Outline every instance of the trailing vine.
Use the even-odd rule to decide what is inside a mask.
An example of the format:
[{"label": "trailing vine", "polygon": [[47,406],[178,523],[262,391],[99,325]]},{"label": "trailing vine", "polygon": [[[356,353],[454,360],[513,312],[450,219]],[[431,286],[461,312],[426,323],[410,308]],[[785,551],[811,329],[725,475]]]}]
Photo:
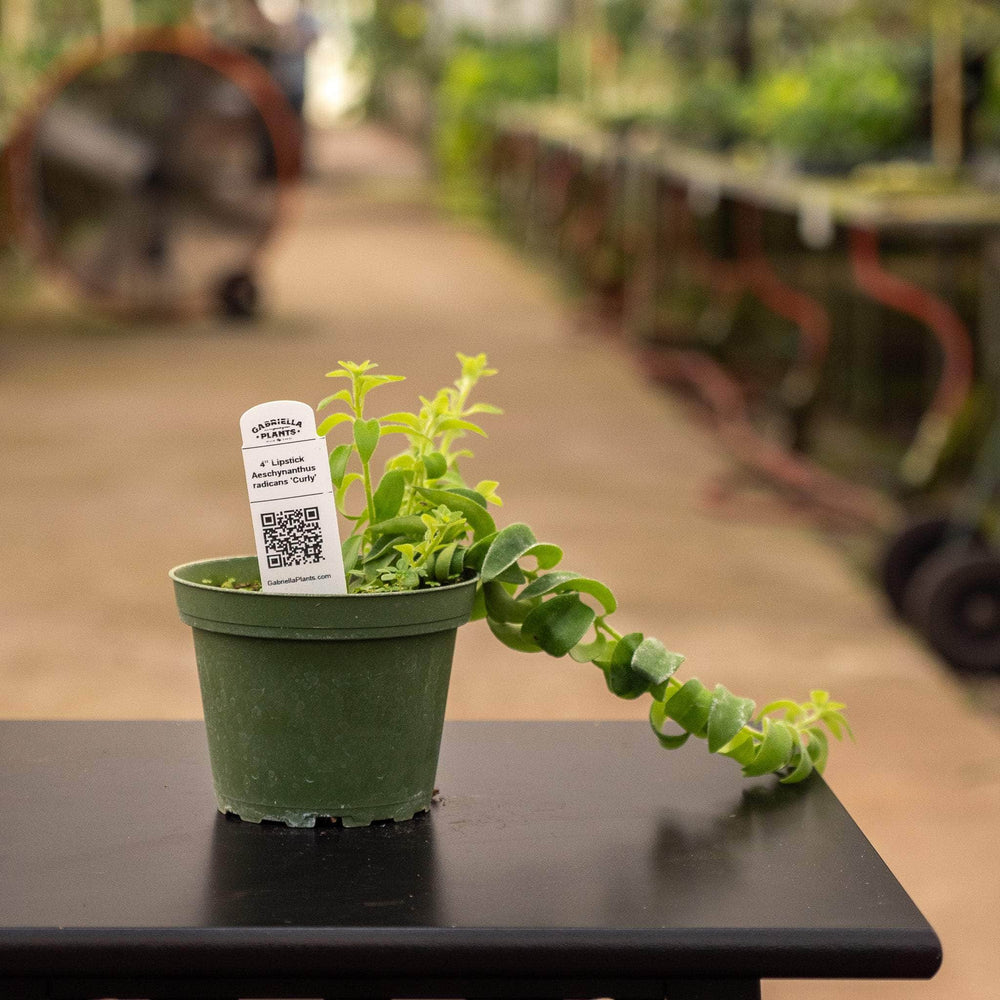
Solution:
[{"label": "trailing vine", "polygon": [[[339,513],[353,525],[342,546],[350,592],[366,593],[448,585],[474,575],[479,579],[473,619],[483,619],[499,641],[521,652],[541,652],[595,665],[603,672],[609,691],[625,700],[650,695],[649,724],[663,748],[676,749],[693,737],[706,740],[709,751],[735,759],[747,777],[781,772],[783,783],[796,783],[825,768],[829,749],[828,733],[838,739],[851,732],[840,703],[821,690],[813,690],[808,701],[776,700],[757,711],[753,700],[736,696],[720,684],[711,690],[695,677],[682,681],[675,675],[685,658],[639,632],[620,634],[609,621],[618,606],[611,589],[596,579],[558,568],[564,554],[557,545],[538,541],[527,524],[515,523],[498,530],[488,507],[501,504],[496,481],[484,480],[469,488],[459,472],[458,460],[473,457],[470,449],[457,446],[470,434],[486,435],[472,417],[501,413],[496,406],[468,401],[480,379],[493,375],[485,355],[458,355],[462,375],[432,398],[420,397],[420,410],[367,418],[364,407],[371,390],[404,378],[374,373],[375,364],[342,362],[327,377],[348,379],[351,385],[321,400],[318,410],[340,403],[341,409],[319,423],[320,436],[343,424],[350,424],[352,439],[331,449],[330,465]],[[372,459],[382,438],[399,434],[409,446],[389,459],[376,477]],[[353,459],[359,471],[347,471]]]}]

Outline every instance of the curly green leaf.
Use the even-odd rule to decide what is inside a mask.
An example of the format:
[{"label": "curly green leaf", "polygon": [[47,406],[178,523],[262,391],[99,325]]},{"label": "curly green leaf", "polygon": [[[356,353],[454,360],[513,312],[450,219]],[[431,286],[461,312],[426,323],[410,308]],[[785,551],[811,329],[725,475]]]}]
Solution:
[{"label": "curly green leaf", "polygon": [[609,689],[619,697],[630,700],[638,697],[648,691],[650,683],[647,678],[633,669],[633,655],[644,640],[642,633],[636,632],[627,634],[617,641],[611,649],[611,654],[605,670],[606,682]]},{"label": "curly green leaf", "polygon": [[667,749],[678,749],[687,742],[691,735],[688,731],[676,734],[670,734],[663,731],[663,727],[667,720],[664,702],[655,700],[651,704],[649,714],[650,725],[661,746]]},{"label": "curly green leaf", "polygon": [[755,705],[752,700],[735,696],[720,683],[713,694],[709,711],[707,734],[709,751],[713,753],[718,752],[736,737],[753,715]]},{"label": "curly green leaf", "polygon": [[496,533],[485,555],[480,570],[481,578],[487,582],[496,578],[504,571],[516,563],[536,542],[535,536],[529,527],[523,524],[512,524]]},{"label": "curly green leaf", "polygon": [[494,636],[511,649],[521,652],[540,652],[542,648],[529,637],[523,634],[521,626],[496,621],[487,615],[487,624]]},{"label": "curly green leaf", "polygon": [[653,685],[661,685],[671,677],[686,658],[682,655],[668,651],[658,639],[648,636],[638,646],[632,656],[631,668]]},{"label": "curly green leaf", "polygon": [[[596,580],[568,571],[558,571],[545,574],[532,581],[518,597],[525,598],[537,597],[551,592],[564,593],[570,591],[589,594],[597,599],[601,605],[605,614],[612,614],[616,609],[616,601],[610,589],[604,584]],[[524,553],[539,555],[530,548]]]},{"label": "curly green leaf", "polygon": [[482,588],[487,612],[490,618],[498,622],[515,623],[522,623],[539,602],[515,599],[502,583],[495,580],[483,583]]},{"label": "curly green leaf", "polygon": [[759,776],[779,770],[789,764],[795,742],[794,729],[787,723],[766,718],[764,722],[764,737],[752,761],[742,769],[745,776]]},{"label": "curly green leaf", "polygon": [[555,657],[563,656],[579,643],[590,627],[596,617],[594,611],[586,605],[574,594],[554,596],[531,610],[522,622],[521,631],[546,652]]}]

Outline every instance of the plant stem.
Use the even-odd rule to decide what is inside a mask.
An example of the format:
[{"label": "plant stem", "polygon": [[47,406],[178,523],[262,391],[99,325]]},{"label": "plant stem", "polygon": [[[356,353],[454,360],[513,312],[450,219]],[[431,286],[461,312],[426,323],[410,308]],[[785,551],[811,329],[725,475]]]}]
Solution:
[{"label": "plant stem", "polygon": [[595,622],[595,629],[599,629],[607,634],[607,636],[617,641],[622,639],[622,635],[606,622],[604,618],[600,617]]},{"label": "plant stem", "polygon": [[375,515],[372,489],[371,485],[370,464],[366,461],[362,461],[363,480],[369,524],[375,524]]}]

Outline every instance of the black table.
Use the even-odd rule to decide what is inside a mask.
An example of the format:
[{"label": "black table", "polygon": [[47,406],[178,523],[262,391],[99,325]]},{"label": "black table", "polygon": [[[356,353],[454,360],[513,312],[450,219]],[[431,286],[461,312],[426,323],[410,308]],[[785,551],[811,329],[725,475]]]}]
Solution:
[{"label": "black table", "polygon": [[346,830],[332,824],[307,830],[244,823],[215,813],[202,724],[191,722],[0,722],[0,997],[474,997],[757,998],[761,977],[923,978],[933,976],[942,959],[937,936],[823,781],[780,787],[772,777],[744,780],[734,762],[708,755],[703,744],[662,752],[643,723],[453,723],[446,726],[439,777],[440,796],[430,813],[407,823]]}]

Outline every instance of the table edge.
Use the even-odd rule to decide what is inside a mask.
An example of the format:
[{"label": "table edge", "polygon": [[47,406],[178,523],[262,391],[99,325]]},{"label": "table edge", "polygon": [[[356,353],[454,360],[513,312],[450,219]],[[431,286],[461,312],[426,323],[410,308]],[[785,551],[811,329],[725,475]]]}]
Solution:
[{"label": "table edge", "polygon": [[922,979],[934,977],[942,962],[942,947],[931,926],[918,930],[823,928],[795,931],[796,942],[790,945],[788,928],[708,928],[617,930],[581,928],[297,928],[273,927],[199,928],[16,928],[0,933],[0,976],[176,974],[181,960],[186,973],[206,975],[373,975],[422,975],[446,958],[449,975],[621,975],[668,978],[705,974],[707,966],[721,977]]}]

